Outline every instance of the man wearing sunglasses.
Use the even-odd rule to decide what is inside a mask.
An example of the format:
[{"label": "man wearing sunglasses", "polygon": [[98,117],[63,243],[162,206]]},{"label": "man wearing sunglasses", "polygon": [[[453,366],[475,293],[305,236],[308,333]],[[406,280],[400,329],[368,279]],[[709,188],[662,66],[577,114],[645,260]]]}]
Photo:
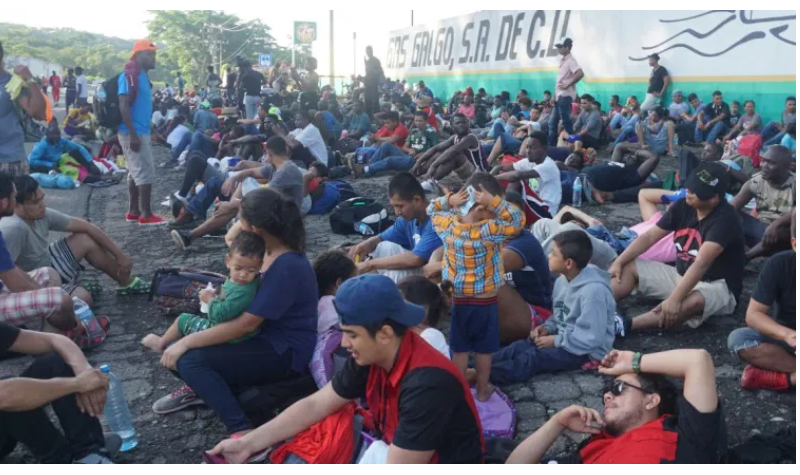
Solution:
[{"label": "man wearing sunglasses", "polygon": [[[672,328],[683,325],[696,329],[713,316],[729,315],[735,311],[743,286],[743,277],[745,264],[744,235],[738,214],[725,198],[729,183],[729,175],[724,166],[718,163],[703,163],[688,176],[685,183],[687,197],[678,201],[666,211],[655,227],[637,238],[609,268],[612,278],[612,287],[617,303],[637,289],[645,297],[662,301],[653,310],[627,321],[625,326],[634,331],[645,329]],[[673,242],[677,251],[676,267],[638,258],[671,232],[675,232]]]},{"label": "man wearing sunglasses", "polygon": [[[726,427],[719,403],[713,361],[705,350],[679,350],[646,355],[613,350],[601,363],[600,374],[615,378],[604,395],[604,409],[603,414],[592,408],[572,406],[560,411],[517,448],[508,459],[507,463],[541,463],[545,454],[565,430],[592,435],[572,456],[551,461],[558,463],[609,464],[648,464],[671,463],[688,464],[719,463],[727,449]],[[678,378],[684,381],[683,395],[679,395],[677,389],[665,378]]]}]

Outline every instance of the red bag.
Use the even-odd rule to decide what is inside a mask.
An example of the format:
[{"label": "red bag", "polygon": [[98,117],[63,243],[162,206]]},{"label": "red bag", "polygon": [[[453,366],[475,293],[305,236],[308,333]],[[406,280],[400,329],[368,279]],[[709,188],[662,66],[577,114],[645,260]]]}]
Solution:
[{"label": "red bag", "polygon": [[754,168],[760,168],[761,160],[761,152],[763,145],[763,140],[760,134],[748,134],[740,139],[737,152],[741,155],[749,157],[752,161]]}]

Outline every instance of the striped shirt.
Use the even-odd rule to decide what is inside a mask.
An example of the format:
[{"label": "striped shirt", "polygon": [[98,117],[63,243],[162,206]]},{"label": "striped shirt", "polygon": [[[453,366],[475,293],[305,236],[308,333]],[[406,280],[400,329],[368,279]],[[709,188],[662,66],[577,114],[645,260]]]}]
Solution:
[{"label": "striped shirt", "polygon": [[504,273],[501,257],[502,246],[505,241],[518,235],[523,227],[523,215],[521,211],[498,196],[493,199],[491,210],[497,218],[473,224],[461,223],[458,211],[450,207],[447,201],[450,196],[446,196],[433,201],[426,211],[431,218],[436,232],[442,240],[444,247],[443,279],[453,283],[455,297],[474,297],[498,290],[503,285]]}]

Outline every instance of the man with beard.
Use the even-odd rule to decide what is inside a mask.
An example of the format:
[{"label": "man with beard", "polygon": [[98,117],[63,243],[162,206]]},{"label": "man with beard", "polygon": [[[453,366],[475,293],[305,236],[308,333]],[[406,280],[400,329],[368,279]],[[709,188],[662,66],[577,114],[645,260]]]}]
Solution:
[{"label": "man with beard", "polygon": [[[612,464],[649,464],[672,463],[684,464],[719,463],[727,449],[725,424],[718,397],[713,360],[705,350],[686,349],[646,355],[640,353],[613,351],[601,362],[600,373],[615,378],[604,394],[604,414],[588,407],[572,406],[559,412],[517,448],[508,459],[507,463],[540,463],[545,454],[565,430],[593,435],[573,454],[550,463]],[[666,379],[679,378],[684,381],[683,395]]]}]

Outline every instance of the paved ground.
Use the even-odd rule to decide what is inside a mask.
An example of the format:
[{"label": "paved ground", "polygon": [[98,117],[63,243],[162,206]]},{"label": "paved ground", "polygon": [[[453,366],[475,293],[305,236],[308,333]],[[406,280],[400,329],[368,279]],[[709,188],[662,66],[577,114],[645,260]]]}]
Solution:
[{"label": "paved ground", "polygon": [[[142,297],[118,298],[113,294],[113,281],[90,270],[84,279],[101,281],[106,291],[99,300],[98,313],[110,315],[112,327],[108,341],[87,356],[93,364],[110,364],[113,372],[123,378],[139,438],[139,447],[119,457],[122,463],[198,463],[202,450],[211,447],[225,436],[223,426],[207,408],[193,409],[167,416],[158,416],[149,409],[155,400],[180,386],[179,381],[161,367],[157,356],[142,349],[138,341],[149,332],[164,332],[170,322]],[[727,334],[744,323],[744,309],[740,308],[734,316],[714,319],[698,331],[650,332],[634,336],[618,344],[620,348],[650,352],[678,348],[705,348],[712,354],[717,368],[717,378],[727,420],[731,445],[736,444],[757,433],[771,434],[788,424],[796,425],[796,398],[794,392],[784,394],[743,392],[738,386],[742,365],[728,353],[726,345]],[[124,185],[103,189],[82,188],[70,191],[48,191],[47,205],[76,216],[86,218],[104,229],[134,260],[136,274],[148,277],[161,267],[188,266],[223,272],[224,243],[220,237],[201,240],[187,253],[177,251],[165,228],[142,228],[127,223],[122,219],[128,203]],[[603,381],[596,373],[578,372],[553,376],[536,377],[527,383],[503,388],[516,404],[518,417],[517,437],[521,440],[541,426],[549,416],[572,403],[601,408]],[[347,238],[331,234],[327,217],[309,217],[307,221],[308,247],[310,256],[347,242]],[[639,222],[638,209],[635,205],[589,208],[590,213],[602,218],[611,229]],[[377,198],[388,206],[386,191],[387,177],[354,183],[360,195]],[[171,170],[159,176],[154,195],[159,202],[177,187],[182,174]],[[26,359],[18,359],[0,363],[0,374],[17,373],[30,362]],[[569,435],[560,439],[552,449],[553,455],[573,449],[580,439]],[[633,300],[625,302],[623,309],[632,315],[645,311],[655,303]],[[752,265],[747,270],[743,301],[747,301],[759,268]],[[5,462],[32,462],[28,453],[19,449]],[[166,158],[166,149],[156,148],[158,156]],[[673,161],[664,163],[663,167],[674,166]]]}]

